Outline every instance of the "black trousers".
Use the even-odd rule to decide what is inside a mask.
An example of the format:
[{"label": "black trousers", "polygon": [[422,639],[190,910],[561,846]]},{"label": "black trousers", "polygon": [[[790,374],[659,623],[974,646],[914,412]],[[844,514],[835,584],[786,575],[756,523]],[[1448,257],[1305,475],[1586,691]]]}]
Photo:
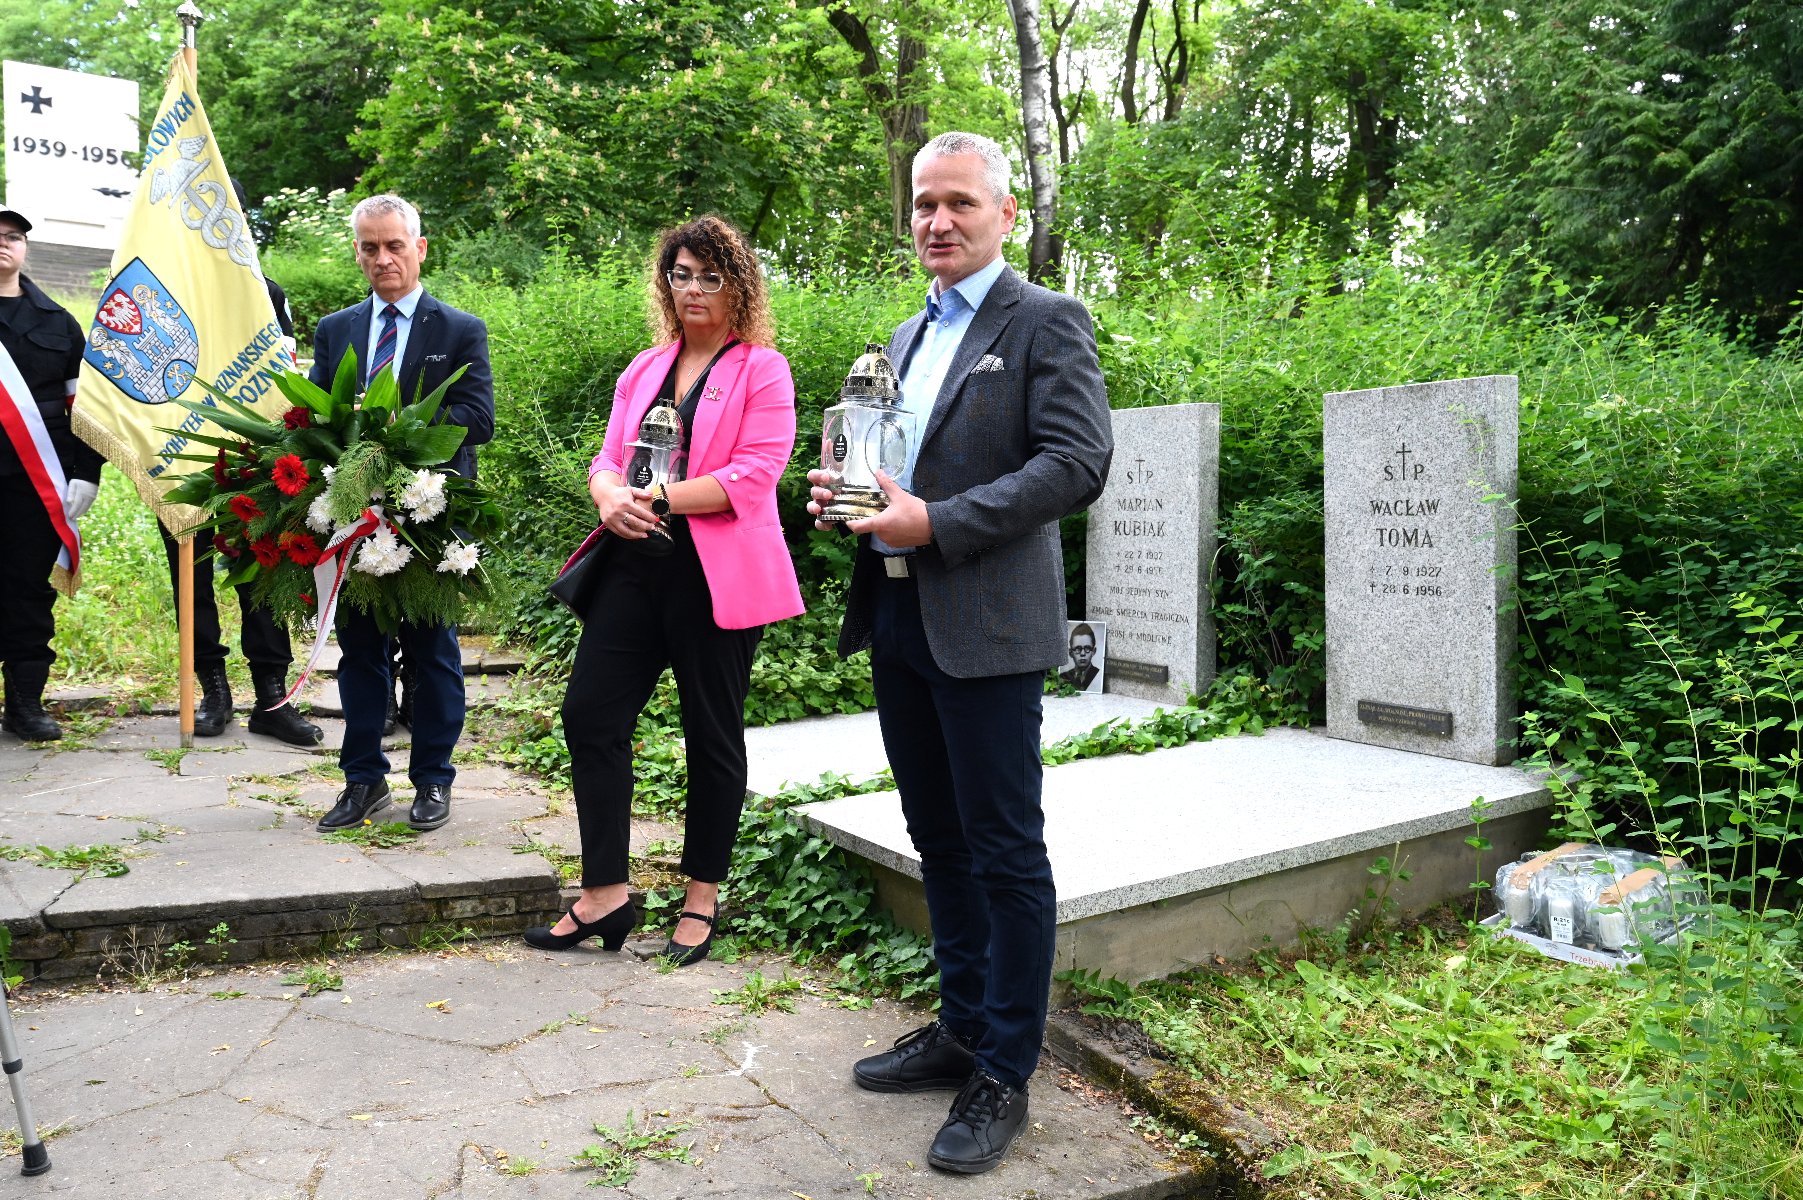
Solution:
[{"label": "black trousers", "polygon": [[[254,671],[264,670],[285,676],[293,660],[289,635],[274,620],[268,609],[255,605],[250,584],[237,586],[241,617],[241,649]],[[195,536],[194,597],[194,620],[195,662],[197,667],[222,664],[229,654],[222,641],[214,583],[216,558],[200,558],[205,546],[202,533]],[[179,589],[179,542],[159,523],[169,568],[173,605]]]},{"label": "black trousers", "polygon": [[62,546],[43,504],[23,471],[0,476],[0,660],[13,668],[34,667],[48,668],[56,658],[50,644],[54,635],[53,605],[57,594],[48,580]]},{"label": "black trousers", "polygon": [[918,851],[941,982],[941,1021],[971,1044],[978,1067],[1008,1085],[1019,1086],[1034,1072],[1044,1034],[1055,947],[1056,891],[1045,843],[1040,745],[1044,672],[969,678],[951,677],[936,663],[924,632],[917,581],[878,576],[873,618],[872,669],[880,725],[911,839]]},{"label": "black trousers", "polygon": [[688,771],[682,872],[696,881],[718,883],[727,877],[748,779],[743,717],[752,662],[763,628],[723,630],[713,622],[711,593],[692,542],[679,532],[677,551],[665,559],[650,558],[614,541],[597,552],[608,556],[590,604],[562,709],[582,845],[584,888],[628,882],[628,847],[633,789],[632,744],[637,718],[666,666],[672,669],[679,692]]}]

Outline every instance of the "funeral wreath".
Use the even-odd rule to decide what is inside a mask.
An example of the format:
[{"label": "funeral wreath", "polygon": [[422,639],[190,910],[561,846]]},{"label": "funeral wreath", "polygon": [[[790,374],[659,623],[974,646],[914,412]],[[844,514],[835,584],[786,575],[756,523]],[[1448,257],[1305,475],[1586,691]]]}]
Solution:
[{"label": "funeral wreath", "polygon": [[435,422],[443,397],[462,369],[428,395],[404,405],[391,369],[383,368],[361,396],[354,356],[344,357],[329,393],[298,373],[278,373],[272,380],[291,406],[272,421],[201,379],[194,380],[210,394],[210,401],[174,400],[225,431],[185,435],[214,453],[183,453],[174,457],[205,464],[205,469],[186,474],[165,499],[203,509],[208,517],[193,529],[200,543],[228,561],[227,583],[252,583],[255,597],[292,631],[316,621],[323,632],[339,602],[367,612],[387,631],[401,624],[453,624],[486,587],[479,541],[497,526],[500,512],[480,485],[443,469],[467,436],[462,426]]}]

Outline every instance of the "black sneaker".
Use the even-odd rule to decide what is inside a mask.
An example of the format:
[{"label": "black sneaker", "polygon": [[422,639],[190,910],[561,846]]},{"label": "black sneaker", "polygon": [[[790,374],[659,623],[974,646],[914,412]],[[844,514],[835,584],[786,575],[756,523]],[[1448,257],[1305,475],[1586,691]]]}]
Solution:
[{"label": "black sneaker", "polygon": [[899,1038],[890,1050],[858,1061],[853,1068],[855,1083],[867,1090],[894,1093],[960,1089],[970,1079],[975,1068],[973,1052],[939,1020]]},{"label": "black sneaker", "polygon": [[995,1168],[1027,1123],[1028,1099],[1025,1085],[1018,1089],[1003,1085],[992,1076],[979,1072],[972,1075],[953,1103],[947,1118],[935,1138],[928,1155],[928,1163],[937,1169],[962,1174],[980,1174]]}]

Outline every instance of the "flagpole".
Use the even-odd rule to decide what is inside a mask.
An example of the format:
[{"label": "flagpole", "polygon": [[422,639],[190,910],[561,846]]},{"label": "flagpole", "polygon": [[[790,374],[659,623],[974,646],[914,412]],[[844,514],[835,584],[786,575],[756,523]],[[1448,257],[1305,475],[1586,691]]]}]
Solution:
[{"label": "flagpole", "polygon": [[[192,533],[178,541],[177,604],[179,656],[179,713],[180,747],[191,750],[194,743],[195,717],[194,576],[194,542]],[[183,29],[183,56],[190,71],[197,73],[197,30],[204,16],[193,0],[184,0],[176,12]]]}]

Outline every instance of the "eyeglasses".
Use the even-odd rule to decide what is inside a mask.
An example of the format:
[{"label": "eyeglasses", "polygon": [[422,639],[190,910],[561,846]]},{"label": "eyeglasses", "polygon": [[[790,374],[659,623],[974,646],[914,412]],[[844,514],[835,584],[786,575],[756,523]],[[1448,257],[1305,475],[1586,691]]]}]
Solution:
[{"label": "eyeglasses", "polygon": [[725,279],[717,273],[707,271],[697,275],[682,267],[678,267],[667,272],[666,278],[673,291],[685,290],[693,283],[704,293],[710,294],[719,292],[724,285]]},{"label": "eyeglasses", "polygon": [[12,245],[24,245],[27,241],[27,237],[24,233],[15,231],[0,232],[0,243]]}]

